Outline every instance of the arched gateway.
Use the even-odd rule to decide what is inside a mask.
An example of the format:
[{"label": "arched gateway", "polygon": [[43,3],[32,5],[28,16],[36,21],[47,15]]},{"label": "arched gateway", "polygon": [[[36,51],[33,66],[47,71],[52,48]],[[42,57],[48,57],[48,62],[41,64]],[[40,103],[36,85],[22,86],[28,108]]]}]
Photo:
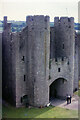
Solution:
[{"label": "arched gateway", "polygon": [[64,85],[65,86],[67,82],[67,80],[63,78],[59,78],[57,79],[50,84],[49,89],[49,100],[56,98],[59,98],[64,99],[66,97],[66,93],[62,91],[66,91],[63,89],[65,89]]}]

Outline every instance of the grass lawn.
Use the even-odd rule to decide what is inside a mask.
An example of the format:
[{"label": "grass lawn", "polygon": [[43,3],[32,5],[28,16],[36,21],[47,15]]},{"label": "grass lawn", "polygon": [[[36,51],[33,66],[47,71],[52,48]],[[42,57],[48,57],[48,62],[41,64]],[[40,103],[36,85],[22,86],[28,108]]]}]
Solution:
[{"label": "grass lawn", "polygon": [[3,106],[3,118],[78,118],[78,111],[74,110],[70,110],[62,108],[50,106],[50,107],[39,109],[41,108],[16,108],[9,105],[8,107]]},{"label": "grass lawn", "polygon": [[80,90],[79,90],[74,93],[74,94],[79,96],[80,98]]}]

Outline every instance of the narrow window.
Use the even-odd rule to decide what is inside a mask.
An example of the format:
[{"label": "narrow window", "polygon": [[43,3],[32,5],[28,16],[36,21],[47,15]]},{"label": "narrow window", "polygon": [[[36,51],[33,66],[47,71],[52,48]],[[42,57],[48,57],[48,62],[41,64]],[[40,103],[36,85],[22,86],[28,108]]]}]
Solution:
[{"label": "narrow window", "polygon": [[24,82],[26,77],[24,74]]},{"label": "narrow window", "polygon": [[19,33],[20,39],[22,39],[21,33],[20,35]]},{"label": "narrow window", "polygon": [[58,68],[58,72],[60,72],[60,68]]},{"label": "narrow window", "polygon": [[22,61],[24,61],[24,55],[22,58]]},{"label": "narrow window", "polygon": [[69,60],[67,64],[69,65]]},{"label": "narrow window", "polygon": [[57,62],[57,58],[56,57],[55,62]]},{"label": "narrow window", "polygon": [[64,43],[62,48],[64,49]]},{"label": "narrow window", "polygon": [[64,57],[62,57],[62,61],[64,61]]},{"label": "narrow window", "polygon": [[71,28],[71,26],[68,27]]}]

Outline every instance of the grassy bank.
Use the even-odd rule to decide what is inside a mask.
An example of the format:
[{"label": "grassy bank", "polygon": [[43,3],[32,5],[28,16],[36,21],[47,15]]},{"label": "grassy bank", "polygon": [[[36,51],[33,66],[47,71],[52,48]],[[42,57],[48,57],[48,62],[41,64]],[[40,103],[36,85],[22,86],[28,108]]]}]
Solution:
[{"label": "grassy bank", "polygon": [[74,93],[74,94],[79,96],[80,98],[80,90],[79,90]]},{"label": "grassy bank", "polygon": [[8,107],[4,106],[3,107],[3,118],[77,118],[78,114],[78,111],[74,110],[70,110],[62,108],[56,107],[51,106],[46,108],[40,108],[42,109],[38,108],[16,108],[9,105]]}]

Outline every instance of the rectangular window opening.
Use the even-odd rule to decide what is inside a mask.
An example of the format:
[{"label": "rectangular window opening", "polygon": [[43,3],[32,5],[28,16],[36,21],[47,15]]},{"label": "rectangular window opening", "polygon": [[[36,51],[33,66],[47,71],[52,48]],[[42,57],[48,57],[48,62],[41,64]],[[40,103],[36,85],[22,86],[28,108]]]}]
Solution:
[{"label": "rectangular window opening", "polygon": [[62,57],[62,61],[64,61],[64,57]]},{"label": "rectangular window opening", "polygon": [[24,55],[22,58],[22,61],[24,61]]},{"label": "rectangular window opening", "polygon": [[58,68],[58,72],[60,72],[60,68]]},{"label": "rectangular window opening", "polygon": [[68,27],[71,28],[71,26]]},{"label": "rectangular window opening", "polygon": [[57,58],[55,58],[55,62],[57,62]]},{"label": "rectangular window opening", "polygon": [[63,50],[64,48],[64,43],[63,45]]},{"label": "rectangular window opening", "polygon": [[67,64],[69,65],[69,60]]},{"label": "rectangular window opening", "polygon": [[25,80],[26,76],[24,75],[24,82],[26,79]]}]

